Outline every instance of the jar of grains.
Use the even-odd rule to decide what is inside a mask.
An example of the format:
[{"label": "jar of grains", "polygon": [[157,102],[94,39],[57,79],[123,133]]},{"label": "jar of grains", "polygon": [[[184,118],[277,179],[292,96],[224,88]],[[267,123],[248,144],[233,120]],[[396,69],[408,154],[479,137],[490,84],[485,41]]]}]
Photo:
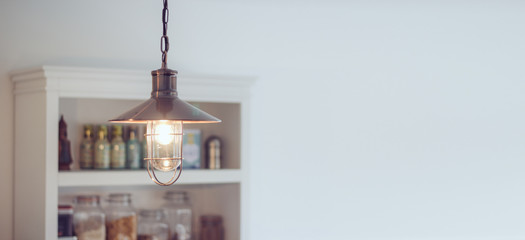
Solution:
[{"label": "jar of grains", "polygon": [[77,236],[78,240],[106,240],[105,215],[103,211],[100,206],[100,197],[96,195],[80,195],[75,198],[75,205],[73,221],[75,235]]},{"label": "jar of grains", "polygon": [[127,193],[109,194],[108,205],[106,211],[106,230],[107,240],[137,240],[137,217],[136,212],[131,203],[131,194]]}]

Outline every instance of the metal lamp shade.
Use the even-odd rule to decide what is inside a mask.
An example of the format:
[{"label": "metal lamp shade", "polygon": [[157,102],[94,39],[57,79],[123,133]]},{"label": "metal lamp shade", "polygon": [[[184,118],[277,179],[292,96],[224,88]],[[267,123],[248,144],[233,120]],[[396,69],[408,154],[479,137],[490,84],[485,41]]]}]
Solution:
[{"label": "metal lamp shade", "polygon": [[181,121],[184,123],[211,123],[220,122],[222,121],[209,114],[174,96],[175,97],[155,98],[153,97],[119,116],[114,119],[110,120],[111,122],[132,123],[146,123],[147,121],[162,120],[174,120]]},{"label": "metal lamp shade", "polygon": [[182,121],[184,123],[214,123],[221,122],[221,120],[201,110],[178,98],[176,88],[177,73],[175,70],[167,69],[160,69],[152,71],[152,91],[150,99],[113,119],[109,122],[132,123],[146,123],[147,121],[164,120]]}]

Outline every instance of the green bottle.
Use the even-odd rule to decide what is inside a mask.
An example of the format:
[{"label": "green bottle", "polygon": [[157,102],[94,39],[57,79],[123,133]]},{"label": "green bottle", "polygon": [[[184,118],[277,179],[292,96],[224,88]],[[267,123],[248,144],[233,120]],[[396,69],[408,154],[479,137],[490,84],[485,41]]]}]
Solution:
[{"label": "green bottle", "polygon": [[100,125],[98,131],[98,138],[96,142],[95,141],[94,160],[94,168],[97,169],[109,169],[110,165],[110,153],[111,147],[107,139],[107,127],[104,125]]},{"label": "green bottle", "polygon": [[[142,147],[142,155],[141,164],[141,168],[146,168],[147,166],[147,161],[143,160],[147,157],[147,141],[146,136],[144,136],[141,143]],[[146,128],[143,128],[143,132],[146,133]]]},{"label": "green bottle", "polygon": [[122,126],[120,125],[113,125],[112,129],[111,152],[111,162],[110,164],[112,169],[122,169],[126,167],[126,146],[124,140],[123,142],[122,133]]},{"label": "green bottle", "polygon": [[94,152],[93,131],[93,126],[91,125],[84,125],[84,137],[81,143],[80,148],[80,156],[79,165],[81,169],[91,169],[93,168],[94,156]]},{"label": "green bottle", "polygon": [[136,128],[134,127],[130,127],[128,140],[126,144],[127,160],[127,168],[134,169],[139,169],[141,166],[141,157],[142,159],[141,150],[141,145],[136,137]]}]

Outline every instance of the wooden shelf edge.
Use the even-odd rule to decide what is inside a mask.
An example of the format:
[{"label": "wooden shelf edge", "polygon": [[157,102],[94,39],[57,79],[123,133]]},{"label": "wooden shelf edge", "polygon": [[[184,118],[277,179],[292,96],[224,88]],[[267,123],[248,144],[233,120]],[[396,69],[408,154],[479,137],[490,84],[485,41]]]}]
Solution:
[{"label": "wooden shelf edge", "polygon": [[[58,187],[82,187],[105,186],[148,186],[146,185],[156,186],[156,184],[150,179],[146,169],[140,170],[116,170],[98,171],[94,170],[78,171],[62,171],[58,173]],[[194,169],[189,169],[187,170],[183,170],[181,177],[175,184],[213,184],[236,183],[240,183],[242,178],[242,173],[240,169],[224,169],[216,170]]]}]

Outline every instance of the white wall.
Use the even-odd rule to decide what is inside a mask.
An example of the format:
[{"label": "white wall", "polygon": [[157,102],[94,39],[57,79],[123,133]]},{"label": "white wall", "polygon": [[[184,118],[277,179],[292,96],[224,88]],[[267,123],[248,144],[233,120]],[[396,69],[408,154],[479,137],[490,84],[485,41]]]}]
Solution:
[{"label": "white wall", "polygon": [[[170,1],[171,17],[169,31],[172,45],[169,65],[183,73],[245,75],[258,76],[259,80],[254,89],[254,106],[252,110],[251,240],[273,239],[444,239],[525,239],[525,160],[525,80],[525,4],[518,1],[368,1],[271,1],[199,0],[195,1]],[[7,73],[12,70],[42,64],[141,69],[150,70],[159,67],[160,1],[19,1],[5,0],[0,3],[0,146],[0,184],[3,196],[0,200],[0,233],[3,239],[11,239],[12,229],[13,98]]]}]

